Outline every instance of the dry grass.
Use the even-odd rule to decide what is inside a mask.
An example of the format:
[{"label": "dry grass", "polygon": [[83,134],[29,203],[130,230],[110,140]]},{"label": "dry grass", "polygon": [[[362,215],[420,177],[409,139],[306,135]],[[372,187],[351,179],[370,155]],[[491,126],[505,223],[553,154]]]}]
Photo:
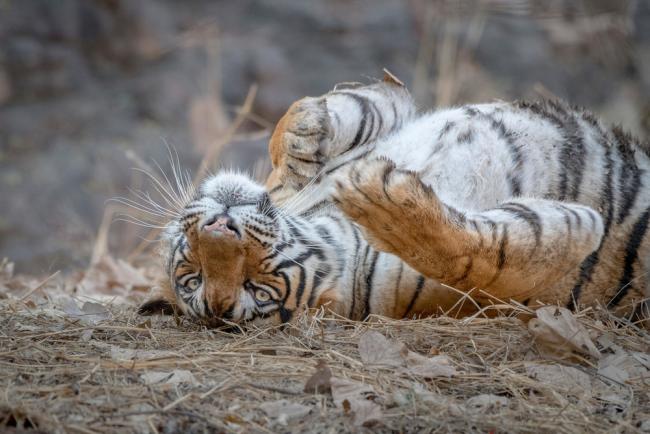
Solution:
[{"label": "dry grass", "polygon": [[[650,379],[647,374],[619,383],[599,375],[593,359],[571,365],[589,378],[583,389],[570,384],[571,377],[548,382],[533,378],[526,367],[531,365],[558,366],[558,362],[541,357],[525,324],[514,318],[459,320],[444,317],[399,322],[376,317],[365,323],[310,316],[287,328],[252,329],[237,333],[205,328],[186,319],[154,317],[148,321],[136,315],[132,307],[110,308],[111,318],[89,325],[49,307],[36,307],[11,296],[0,302],[0,374],[2,389],[0,421],[13,425],[38,427],[47,432],[339,432],[343,431],[402,432],[638,432],[650,425]],[[459,373],[456,377],[425,379],[391,369],[365,366],[358,350],[359,337],[370,328],[407,345],[408,349],[424,355],[445,354]],[[351,413],[334,405],[330,394],[303,393],[303,387],[322,359],[336,376],[370,385],[375,390],[368,398],[381,406],[382,419],[368,428],[354,425]],[[630,326],[617,326],[606,313],[591,312],[578,317],[605,353],[617,348],[625,352],[647,352],[650,344],[647,334]],[[272,412],[261,411],[260,404],[282,400],[309,406],[309,414],[283,422]],[[185,374],[192,372],[188,381],[174,384],[174,377],[155,382],[146,379],[153,372]],[[474,404],[468,399],[485,393],[507,398],[501,406],[490,397],[486,407]]]}]

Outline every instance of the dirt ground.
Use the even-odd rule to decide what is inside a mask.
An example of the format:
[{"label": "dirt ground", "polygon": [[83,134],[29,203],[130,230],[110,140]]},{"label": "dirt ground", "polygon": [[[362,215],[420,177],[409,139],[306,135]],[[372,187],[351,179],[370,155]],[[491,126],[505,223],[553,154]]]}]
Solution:
[{"label": "dirt ground", "polygon": [[[138,316],[133,301],[142,298],[143,287],[106,277],[105,270],[90,270],[76,282],[53,276],[44,282],[11,275],[7,262],[0,283],[0,371],[0,431],[14,433],[60,432],[81,433],[325,432],[534,432],[575,433],[650,432],[650,336],[636,325],[595,308],[575,315],[553,307],[528,323],[509,317],[460,319],[446,317],[398,321],[375,317],[361,324],[316,312],[302,317],[297,323],[280,328],[228,330],[206,328],[185,318]],[[87,296],[91,279],[95,282],[94,291],[106,290],[105,295]],[[551,332],[558,325],[568,332],[563,335]]]}]

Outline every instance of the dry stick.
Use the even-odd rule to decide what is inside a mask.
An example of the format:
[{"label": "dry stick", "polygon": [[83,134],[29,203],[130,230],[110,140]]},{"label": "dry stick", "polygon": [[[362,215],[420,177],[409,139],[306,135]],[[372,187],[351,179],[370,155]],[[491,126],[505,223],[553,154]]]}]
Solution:
[{"label": "dry stick", "polygon": [[52,274],[37,285],[33,288],[29,290],[23,295],[20,297],[20,301],[24,301],[25,300],[35,292],[43,288],[50,280],[59,275],[60,271],[61,270],[58,270]]},{"label": "dry stick", "polygon": [[[193,185],[197,185],[200,180],[206,175],[213,161],[221,151],[225,145],[231,141],[237,131],[248,117],[251,111],[257,93],[258,85],[255,83],[250,86],[243,104],[237,113],[237,115],[220,140],[210,147],[208,151],[203,157],[193,181]],[[147,240],[157,236],[160,232],[160,229],[153,229],[147,235],[145,240],[138,244],[128,256],[128,259],[135,258],[145,250],[151,243]]]}]

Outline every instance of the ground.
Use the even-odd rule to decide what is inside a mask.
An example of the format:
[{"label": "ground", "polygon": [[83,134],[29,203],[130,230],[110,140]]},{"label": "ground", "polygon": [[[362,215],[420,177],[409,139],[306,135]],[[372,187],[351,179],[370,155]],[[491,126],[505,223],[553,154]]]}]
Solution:
[{"label": "ground", "polygon": [[445,317],[398,321],[374,316],[365,322],[355,322],[313,313],[288,326],[232,331],[209,329],[186,318],[139,316],[129,299],[117,296],[114,303],[95,303],[67,288],[52,287],[51,282],[28,283],[18,292],[15,277],[5,284],[0,307],[0,380],[3,392],[0,401],[0,431],[17,433],[56,432],[175,433],[242,432],[650,432],[650,338],[646,332],[601,310],[593,309],[563,318],[560,309],[553,308],[558,321],[573,321],[574,333],[594,344],[594,349],[576,352],[547,352],[579,341],[570,336],[555,348],[545,347],[544,336],[536,331],[546,320],[540,314],[535,328],[514,317],[455,319]]}]

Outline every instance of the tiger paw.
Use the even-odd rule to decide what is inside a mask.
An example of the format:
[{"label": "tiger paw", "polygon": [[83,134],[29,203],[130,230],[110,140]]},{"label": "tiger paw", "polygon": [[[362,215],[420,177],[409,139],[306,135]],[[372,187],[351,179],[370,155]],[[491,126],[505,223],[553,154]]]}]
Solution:
[{"label": "tiger paw", "polygon": [[[376,159],[372,160],[360,160],[352,165],[336,178],[333,200],[347,216],[362,226],[367,240],[377,249],[396,254],[411,250],[410,246],[417,242],[417,228],[431,218],[426,209],[427,203],[435,196],[428,186],[423,185],[416,173],[397,169],[392,161],[385,159]],[[404,230],[411,227],[415,230]]]},{"label": "tiger paw", "polygon": [[327,139],[330,128],[330,123],[325,97],[314,98],[308,97],[295,102],[279,122],[272,136],[270,146],[271,156],[275,168],[281,170],[281,177],[284,182],[302,183],[316,176],[325,162],[321,151],[323,142]]}]

